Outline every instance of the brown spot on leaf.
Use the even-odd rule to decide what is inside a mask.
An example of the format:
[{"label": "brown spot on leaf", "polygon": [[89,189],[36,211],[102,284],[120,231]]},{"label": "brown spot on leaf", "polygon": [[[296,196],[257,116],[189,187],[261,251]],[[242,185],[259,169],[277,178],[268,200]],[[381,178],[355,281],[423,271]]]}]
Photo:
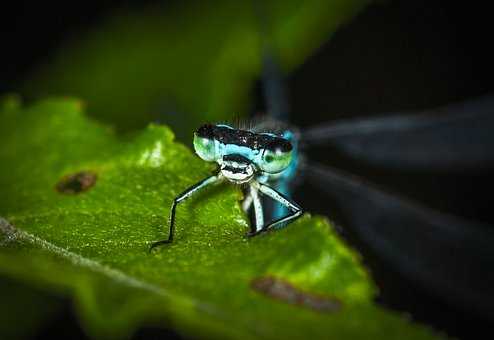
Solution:
[{"label": "brown spot on leaf", "polygon": [[64,176],[56,185],[56,190],[61,193],[66,194],[77,194],[89,190],[96,183],[97,177],[95,173],[88,171],[82,171],[77,173]]},{"label": "brown spot on leaf", "polygon": [[340,300],[334,297],[321,296],[303,291],[288,282],[269,276],[254,279],[251,283],[251,287],[255,290],[269,297],[286,302],[287,303],[301,306],[320,312],[336,312],[340,310],[342,306],[342,304]]}]

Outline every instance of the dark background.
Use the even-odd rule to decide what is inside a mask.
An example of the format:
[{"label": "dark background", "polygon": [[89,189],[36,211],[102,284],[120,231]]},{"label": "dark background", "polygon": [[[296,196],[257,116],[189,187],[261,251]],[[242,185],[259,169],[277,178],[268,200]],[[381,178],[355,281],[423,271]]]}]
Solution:
[{"label": "dark background", "polygon": [[[494,75],[492,44],[491,13],[487,3],[445,1],[403,0],[399,1],[379,1],[368,7],[350,23],[341,28],[334,37],[303,65],[285,79],[293,122],[303,127],[339,118],[362,117],[429,108],[492,92]],[[0,10],[0,93],[17,92],[20,84],[32,70],[49,58],[51,51],[96,24],[116,8],[141,6],[158,1],[128,1],[91,1],[50,4],[42,2],[21,1],[11,2]],[[490,195],[494,188],[490,169],[486,168],[467,173],[441,174],[385,170],[359,166],[347,160],[335,158],[334,165],[362,176],[387,189],[397,192],[439,210],[493,224]],[[490,329],[487,319],[447,305],[392,271],[384,268],[370,255],[365,257],[382,292],[379,302],[396,309],[409,312],[413,319],[430,324],[452,336],[463,338],[476,338]],[[63,335],[75,338],[84,338],[68,303],[64,313],[45,328],[39,338],[50,338]],[[136,336],[140,338],[174,334],[150,329],[142,329]],[[323,206],[309,200],[305,205],[309,211],[324,212]],[[360,249],[366,254],[365,245],[354,244]],[[321,156],[314,153],[309,155],[316,159]],[[260,98],[253,98],[254,107]]]}]

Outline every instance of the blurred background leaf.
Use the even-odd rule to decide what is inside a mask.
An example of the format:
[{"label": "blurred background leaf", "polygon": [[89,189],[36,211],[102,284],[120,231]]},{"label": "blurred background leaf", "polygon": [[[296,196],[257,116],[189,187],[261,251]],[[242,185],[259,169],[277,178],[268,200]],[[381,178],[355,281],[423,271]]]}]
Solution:
[{"label": "blurred background leaf", "polygon": [[143,127],[150,121],[165,122],[171,126],[181,140],[189,141],[192,130],[207,120],[215,122],[245,115],[252,104],[250,95],[261,72],[262,50],[263,44],[268,44],[284,72],[290,72],[310,56],[342,24],[347,21],[366,5],[370,0],[298,1],[271,0],[234,2],[228,1],[189,2],[165,6],[151,5],[110,15],[102,24],[58,50],[46,65],[25,81],[25,92],[35,97],[50,95],[75,95],[87,102],[89,115],[114,124],[121,132]]},{"label": "blurred background leaf", "polygon": [[35,288],[32,284],[27,283],[20,280],[15,280],[2,275],[0,279],[0,296],[2,303],[0,310],[0,339],[25,339],[32,338],[47,324],[55,319],[57,314],[62,310],[63,303],[53,292],[49,293],[39,288]]}]

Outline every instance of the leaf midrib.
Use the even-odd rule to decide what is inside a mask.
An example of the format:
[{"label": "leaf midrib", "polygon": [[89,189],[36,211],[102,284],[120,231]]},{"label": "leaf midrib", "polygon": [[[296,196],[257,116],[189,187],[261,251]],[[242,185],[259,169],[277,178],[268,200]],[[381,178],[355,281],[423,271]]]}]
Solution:
[{"label": "leaf midrib", "polygon": [[[84,267],[95,273],[101,274],[118,283],[132,288],[145,290],[175,304],[183,306],[189,306],[209,315],[217,320],[220,319],[224,321],[223,326],[228,323],[228,317],[213,306],[206,302],[194,300],[186,297],[182,294],[172,293],[160,286],[133,277],[117,269],[112,268],[99,262],[68,250],[53,243],[16,227],[12,227],[12,231],[2,228],[0,232],[7,235],[10,242],[23,241],[28,242],[40,248],[67,260],[75,266]],[[244,332],[236,333],[241,335],[238,338],[252,337],[254,335],[247,329],[248,335]]]}]

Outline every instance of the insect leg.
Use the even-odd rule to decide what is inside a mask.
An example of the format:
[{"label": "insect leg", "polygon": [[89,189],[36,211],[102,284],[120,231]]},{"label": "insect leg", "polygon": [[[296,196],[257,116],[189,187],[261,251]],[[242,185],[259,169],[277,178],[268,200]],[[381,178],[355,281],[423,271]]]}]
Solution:
[{"label": "insect leg", "polygon": [[[273,204],[272,209],[272,219],[278,219],[290,212],[289,211],[285,205],[283,205]],[[273,189],[285,196],[289,195],[288,179],[284,178],[281,178],[276,184]]]},{"label": "insect leg", "polygon": [[252,196],[249,192],[245,197],[242,203],[242,208],[245,213],[247,213],[249,210],[253,202],[253,200]]},{"label": "insect leg", "polygon": [[264,221],[264,215],[261,200],[258,194],[258,189],[251,185],[250,188],[251,195],[253,199],[255,216],[255,230],[253,227],[251,233],[256,233],[263,229]]},{"label": "insect leg", "polygon": [[301,216],[303,212],[300,206],[274,189],[267,185],[255,182],[251,185],[256,187],[260,192],[270,197],[274,200],[278,202],[288,208],[291,212],[291,213],[283,217],[276,220],[265,226],[259,231],[257,233],[268,230],[269,229],[281,227],[294,220]]},{"label": "insect leg", "polygon": [[216,174],[208,177],[192,186],[182,193],[175,198],[172,204],[170,212],[169,223],[169,234],[167,239],[162,240],[151,243],[150,250],[151,250],[155,247],[164,244],[171,243],[173,239],[174,234],[175,220],[175,211],[178,204],[183,201],[190,197],[201,189],[205,187],[222,179],[220,175]]}]

